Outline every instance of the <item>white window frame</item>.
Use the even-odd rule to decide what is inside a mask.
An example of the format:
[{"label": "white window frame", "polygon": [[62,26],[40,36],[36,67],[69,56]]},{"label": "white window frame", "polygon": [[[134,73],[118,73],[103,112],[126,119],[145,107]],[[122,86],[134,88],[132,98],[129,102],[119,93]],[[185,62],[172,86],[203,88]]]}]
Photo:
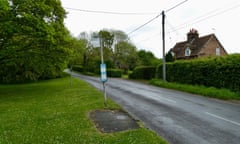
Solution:
[{"label": "white window frame", "polygon": [[220,48],[217,47],[216,50],[216,56],[220,56]]},{"label": "white window frame", "polygon": [[185,56],[190,56],[191,55],[191,51],[189,47],[188,46],[185,50]]}]

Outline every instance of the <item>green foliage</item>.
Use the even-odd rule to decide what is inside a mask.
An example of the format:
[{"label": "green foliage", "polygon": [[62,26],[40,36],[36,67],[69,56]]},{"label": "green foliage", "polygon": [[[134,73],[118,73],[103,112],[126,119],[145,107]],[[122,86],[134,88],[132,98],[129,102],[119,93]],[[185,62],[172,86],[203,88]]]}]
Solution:
[{"label": "green foliage", "polygon": [[146,66],[157,66],[155,65],[159,64],[160,61],[154,56],[152,52],[143,50],[141,50],[137,52],[138,57],[139,65]]},{"label": "green foliage", "polygon": [[114,36],[112,33],[106,30],[101,30],[99,33],[99,35],[101,39],[101,41],[102,47],[109,48],[111,48],[112,44],[113,44]]},{"label": "green foliage", "polygon": [[120,30],[111,30],[111,32],[114,36],[114,41],[118,42],[123,41],[128,41],[129,39],[128,35],[124,32]]},{"label": "green foliage", "polygon": [[107,75],[108,77],[112,77],[121,78],[122,76],[122,70],[120,69],[107,69]]},{"label": "green foliage", "polygon": [[80,65],[84,64],[84,53],[86,50],[87,45],[87,41],[85,39],[81,39],[71,38],[69,43],[68,48],[70,48],[72,51],[71,56],[69,61],[69,65],[74,65],[79,64],[77,65],[81,64]]},{"label": "green foliage", "polygon": [[195,85],[181,84],[177,83],[167,82],[157,79],[152,79],[150,82],[150,84],[162,87],[167,88],[178,90],[195,94],[198,94],[204,96],[221,99],[228,100],[233,99],[240,100],[240,93],[229,91],[231,90],[225,89],[219,89],[212,87],[210,87]]},{"label": "green foliage", "polygon": [[[240,83],[239,79],[240,75],[240,54],[235,54],[233,55],[228,55],[230,56],[212,58],[202,59],[193,60],[181,61],[177,61],[173,63],[168,63],[166,67],[167,79],[167,81],[171,82],[175,82],[189,84],[198,85],[202,85],[210,87],[222,88],[226,88],[235,91],[240,91]],[[161,65],[158,69],[158,77],[162,76],[161,75]]]},{"label": "green foliage", "polygon": [[73,71],[82,72],[84,72],[84,67],[83,69],[82,65],[73,65],[72,68]]},{"label": "green foliage", "polygon": [[7,10],[8,8],[8,1],[6,0],[1,0],[0,3],[0,11],[1,13],[0,14],[3,14],[4,13],[3,10]]},{"label": "green foliage", "polygon": [[[131,144],[163,144],[167,143],[156,134],[144,128],[109,134],[100,133],[95,127],[93,123],[88,116],[89,112],[99,109],[104,109],[103,98],[103,94],[84,82],[73,78],[72,85],[69,85],[69,78],[62,78],[59,79],[44,81],[36,83],[16,85],[0,85],[0,125],[0,144],[22,144],[26,143],[30,144],[37,143],[55,144],[59,143],[66,144]],[[108,109],[117,109],[121,108],[109,99],[108,104]]]},{"label": "green foliage", "polygon": [[[98,47],[93,47],[91,44],[88,48],[87,45],[85,51],[83,58],[84,56],[83,64],[85,72],[89,72],[97,74],[101,73],[100,72],[101,57],[100,48]],[[113,45],[114,36],[113,34],[106,30],[101,30],[98,34],[101,38],[101,42],[103,50],[103,53],[104,63],[106,63],[107,67],[110,68],[114,68],[113,56],[112,43]],[[96,32],[95,32],[91,34],[96,36]]]},{"label": "green foliage", "polygon": [[136,67],[137,63],[137,51],[135,46],[128,42],[122,41],[118,43],[115,46],[114,55],[114,59],[117,66],[117,67],[126,71],[130,69],[132,70],[132,69]]},{"label": "green foliage", "polygon": [[166,58],[166,62],[172,62],[176,60],[174,58],[170,51],[166,54],[165,60]]},{"label": "green foliage", "polygon": [[65,12],[59,0],[38,1],[26,0],[24,1],[11,1],[11,5],[5,1],[0,3],[4,3],[4,8],[0,10],[0,76],[1,74],[0,82],[6,83],[15,82],[35,81],[41,79],[55,78],[61,76],[66,64],[71,51],[70,49],[66,48],[68,44],[68,31],[65,29],[63,21],[65,16]]},{"label": "green foliage", "polygon": [[[106,30],[102,30],[99,32],[93,32],[88,35],[93,36],[99,36],[102,38],[102,42],[104,62],[107,64],[108,68],[118,68],[123,70],[123,73],[127,73],[128,70],[132,70],[138,66],[155,66],[159,64],[160,62],[153,54],[152,52],[147,52],[141,49],[138,53],[136,46],[130,42],[129,41],[127,34],[121,31],[117,30],[108,30],[104,29]],[[100,48],[96,45],[96,48],[87,38],[88,34],[84,33],[80,33],[80,37],[85,39],[86,43],[91,43],[88,45],[82,46],[85,47],[83,54],[82,53],[83,60],[82,64],[84,68],[84,70],[93,73],[99,73],[99,65],[101,62],[100,52]],[[78,56],[75,61],[80,61]],[[114,49],[111,49],[113,45]],[[77,63],[80,64],[82,63]]]},{"label": "green foliage", "polygon": [[[127,37],[127,36],[124,32],[120,31],[110,30],[102,30],[97,34],[101,37],[102,41],[103,55],[104,59],[104,63],[106,63],[108,68],[119,68],[125,71],[126,72],[127,70],[135,68],[137,64],[137,52],[136,47],[132,44],[126,41]],[[99,66],[101,62],[101,56],[99,47],[92,47],[92,45],[88,46],[90,47],[86,47],[83,60],[83,64],[84,68],[86,71],[99,74]],[[112,48],[112,46],[114,42],[115,39],[114,51]],[[96,32],[93,33],[89,35],[96,35]]]},{"label": "green foliage", "polygon": [[101,62],[100,53],[99,48],[86,48],[85,54],[84,57],[84,61],[83,66],[85,71],[95,73],[99,73],[99,70],[100,66],[99,66]]},{"label": "green foliage", "polygon": [[155,78],[156,71],[156,67],[152,66],[139,66],[141,67],[136,67],[133,71],[129,76],[129,78],[134,79],[144,79],[149,80],[153,78]]}]

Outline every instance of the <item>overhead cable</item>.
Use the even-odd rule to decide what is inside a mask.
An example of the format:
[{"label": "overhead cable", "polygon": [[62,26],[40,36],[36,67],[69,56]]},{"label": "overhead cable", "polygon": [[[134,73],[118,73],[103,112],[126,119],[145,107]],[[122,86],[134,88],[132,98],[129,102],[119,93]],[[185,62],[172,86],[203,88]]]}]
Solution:
[{"label": "overhead cable", "polygon": [[[145,23],[135,29],[128,33],[128,35],[129,35],[135,32],[140,29],[146,25],[150,23],[156,19],[161,15],[163,14],[161,13],[159,14],[155,17],[151,19]],[[169,9],[166,10],[166,12],[168,12],[174,9],[179,6],[188,1],[189,0],[184,0],[186,1],[183,1]]]},{"label": "overhead cable", "polygon": [[186,1],[183,1],[176,5],[171,8],[170,8],[165,11],[166,13],[174,9],[179,6],[188,1],[189,0],[184,0]]},{"label": "overhead cable", "polygon": [[137,42],[136,43],[138,44],[149,40],[153,38],[157,38],[155,37],[161,34],[161,32],[157,32],[159,33],[155,33],[148,37],[144,39]]},{"label": "overhead cable", "polygon": [[238,5],[235,5],[226,9],[224,9],[220,11],[219,10],[217,11],[209,12],[205,15],[199,17],[195,19],[190,23],[186,22],[178,26],[176,26],[175,30],[169,32],[171,33],[184,28],[188,27],[190,25],[196,24],[209,19],[216,16],[223,14],[227,12],[235,9],[239,7],[240,7],[240,4],[236,4]]},{"label": "overhead cable", "polygon": [[158,14],[158,15],[147,22],[138,27],[127,34],[128,35],[129,35],[140,29],[146,25],[150,23],[159,17],[161,14]]},{"label": "overhead cable", "polygon": [[83,9],[79,9],[75,8],[63,7],[66,9],[77,11],[85,12],[92,13],[108,14],[117,15],[152,15],[157,13],[155,12],[142,13],[132,12],[118,12],[104,11],[89,10]]}]

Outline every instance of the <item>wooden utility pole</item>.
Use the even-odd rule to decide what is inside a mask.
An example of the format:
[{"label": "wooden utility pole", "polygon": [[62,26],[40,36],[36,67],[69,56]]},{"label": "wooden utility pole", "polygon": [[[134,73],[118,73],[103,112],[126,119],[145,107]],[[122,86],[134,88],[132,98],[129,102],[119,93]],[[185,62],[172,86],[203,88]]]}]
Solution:
[{"label": "wooden utility pole", "polygon": [[166,81],[166,68],[165,53],[165,13],[166,12],[162,11],[162,37],[163,51],[163,58],[162,56],[163,66],[162,70],[163,72],[163,81]]}]

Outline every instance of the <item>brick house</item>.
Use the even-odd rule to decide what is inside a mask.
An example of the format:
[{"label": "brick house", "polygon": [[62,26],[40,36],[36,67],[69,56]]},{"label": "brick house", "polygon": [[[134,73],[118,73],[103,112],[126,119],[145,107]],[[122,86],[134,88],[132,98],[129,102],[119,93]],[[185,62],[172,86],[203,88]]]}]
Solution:
[{"label": "brick house", "polygon": [[187,40],[185,41],[176,43],[174,47],[169,51],[176,60],[181,59],[190,59],[202,57],[215,56],[220,56],[227,55],[227,53],[226,51],[220,42],[215,35],[216,34],[210,34],[205,36],[199,37],[198,31],[194,29],[191,29],[187,34]]}]

